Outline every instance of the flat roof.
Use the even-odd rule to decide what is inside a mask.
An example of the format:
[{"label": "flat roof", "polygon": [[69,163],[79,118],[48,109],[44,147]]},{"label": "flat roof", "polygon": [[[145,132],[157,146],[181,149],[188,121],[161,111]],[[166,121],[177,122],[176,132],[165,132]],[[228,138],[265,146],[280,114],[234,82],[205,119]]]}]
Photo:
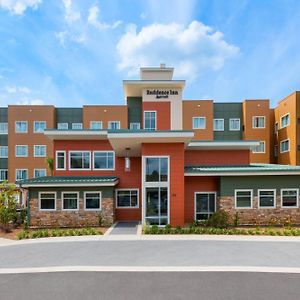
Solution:
[{"label": "flat roof", "polygon": [[193,140],[188,144],[187,149],[188,150],[232,150],[236,149],[241,150],[250,150],[258,146],[259,146],[260,142],[259,141],[249,140],[213,140],[209,141],[199,140]]}]

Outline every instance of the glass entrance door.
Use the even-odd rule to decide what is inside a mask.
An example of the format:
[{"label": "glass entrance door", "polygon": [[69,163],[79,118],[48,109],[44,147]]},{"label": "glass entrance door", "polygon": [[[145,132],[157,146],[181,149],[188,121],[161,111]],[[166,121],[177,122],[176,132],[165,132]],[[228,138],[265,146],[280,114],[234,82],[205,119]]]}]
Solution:
[{"label": "glass entrance door", "polygon": [[216,210],[216,193],[214,192],[205,193],[199,192],[200,193],[195,193],[195,219],[198,220],[205,220],[209,218]]},{"label": "glass entrance door", "polygon": [[146,188],[146,214],[145,216],[146,222],[152,225],[166,225],[168,222],[168,191],[167,187],[150,187]]}]

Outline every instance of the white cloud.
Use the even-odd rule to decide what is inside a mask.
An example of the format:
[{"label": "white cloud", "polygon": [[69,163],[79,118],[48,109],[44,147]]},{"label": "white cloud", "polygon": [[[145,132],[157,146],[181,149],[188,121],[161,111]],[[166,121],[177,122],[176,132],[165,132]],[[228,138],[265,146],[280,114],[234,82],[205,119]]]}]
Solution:
[{"label": "white cloud", "polygon": [[72,33],[72,31],[61,31],[63,32],[59,32],[55,33],[55,37],[58,39],[59,43],[63,46],[65,46],[67,40],[69,40],[73,42],[75,42],[79,44],[84,44],[86,40],[86,38],[84,34],[78,33]]},{"label": "white cloud", "polygon": [[191,79],[195,78],[199,75],[212,70],[216,71],[222,68],[226,60],[236,56],[239,52],[239,48],[226,42],[222,33],[211,28],[198,21],[193,21],[187,26],[175,23],[165,24],[154,24],[143,27],[138,33],[136,26],[132,25],[128,27],[126,32],[120,39],[117,45],[117,50],[120,60],[118,64],[119,69],[127,72],[129,76],[136,75],[140,66],[157,66],[162,62],[175,67],[176,76],[183,76]]},{"label": "white cloud", "polygon": [[31,92],[31,91],[28,87],[24,86],[16,87],[18,86],[6,86],[4,89],[6,93],[10,94],[14,94],[18,93],[23,94],[30,94]]},{"label": "white cloud", "polygon": [[114,22],[111,24],[99,21],[99,10],[98,6],[95,5],[89,8],[89,10],[88,21],[87,19],[88,24],[92,25],[93,26],[99,30],[112,29],[114,29],[120,25],[123,22],[119,20]]},{"label": "white cloud", "polygon": [[28,8],[37,9],[38,5],[43,1],[41,0],[0,0],[0,8],[7,10],[13,14],[20,15],[22,15],[25,11]]},{"label": "white cloud", "polygon": [[41,99],[33,99],[27,98],[23,98],[18,101],[17,102],[18,105],[43,105],[46,103]]},{"label": "white cloud", "polygon": [[65,18],[68,23],[72,23],[81,19],[81,15],[79,11],[74,10],[72,6],[72,0],[63,0],[63,2],[65,10]]}]

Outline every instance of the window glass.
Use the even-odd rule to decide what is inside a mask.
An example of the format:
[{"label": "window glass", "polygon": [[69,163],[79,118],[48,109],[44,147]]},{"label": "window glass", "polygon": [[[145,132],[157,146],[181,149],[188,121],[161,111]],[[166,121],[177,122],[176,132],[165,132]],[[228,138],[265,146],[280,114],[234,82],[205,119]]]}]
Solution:
[{"label": "window glass", "polygon": [[90,129],[101,130],[102,128],[102,122],[100,121],[91,121],[90,124]]},{"label": "window glass", "polygon": [[8,170],[6,169],[0,169],[0,181],[3,181],[8,179]]},{"label": "window glass", "polygon": [[28,125],[27,121],[16,121],[15,124],[15,132],[18,133],[26,133],[28,130]]},{"label": "window glass", "polygon": [[249,190],[236,190],[236,194],[235,192],[236,198],[236,207],[239,208],[251,208],[252,206],[252,192]]},{"label": "window glass", "polygon": [[26,169],[16,169],[16,180],[20,180],[27,179],[28,177],[28,170]]},{"label": "window glass", "polygon": [[287,127],[290,123],[290,115],[288,114],[286,115],[281,117],[281,128],[283,128]]},{"label": "window glass", "polygon": [[95,151],[94,154],[94,169],[114,169],[114,152],[107,152]]},{"label": "window glass", "polygon": [[35,145],[34,148],[34,156],[37,157],[45,157],[46,155],[46,146],[44,145]]},{"label": "window glass", "polygon": [[65,169],[65,152],[61,151],[57,151],[56,154],[56,169]]},{"label": "window glass", "polygon": [[90,152],[74,152],[70,151],[70,169],[89,169],[90,167]]},{"label": "window glass", "polygon": [[139,130],[140,128],[140,123],[130,123],[130,129],[133,130]]},{"label": "window glass", "polygon": [[34,172],[34,176],[35,178],[42,177],[46,176],[46,169],[35,169]]},{"label": "window glass", "polygon": [[16,157],[27,157],[28,155],[28,146],[26,145],[16,145]]},{"label": "window glass", "polygon": [[146,158],[146,180],[147,182],[151,182],[168,181],[168,158],[148,158],[150,157]]},{"label": "window glass", "polygon": [[8,158],[8,146],[0,146],[0,158]]},{"label": "window glass", "polygon": [[265,153],[265,143],[264,141],[260,141],[260,142],[259,146],[257,146],[251,151],[254,153]]},{"label": "window glass", "polygon": [[78,208],[78,193],[62,193],[63,206],[63,210],[77,210]]},{"label": "window glass", "polygon": [[68,123],[58,123],[57,125],[57,129],[62,130],[68,130]]},{"label": "window glass", "polygon": [[97,210],[101,209],[101,193],[99,192],[89,192],[85,193],[85,209],[88,210]]},{"label": "window glass", "polygon": [[206,127],[206,118],[204,117],[193,117],[193,129],[205,129]]},{"label": "window glass", "polygon": [[298,190],[296,189],[292,189],[290,190],[282,190],[282,207],[297,207],[298,205]]},{"label": "window glass", "polygon": [[265,128],[265,117],[263,116],[256,116],[258,117],[253,117],[253,128]]},{"label": "window glass", "polygon": [[236,118],[237,119],[230,119],[229,122],[229,130],[232,131],[239,131],[240,129],[240,119]]},{"label": "window glass", "polygon": [[112,130],[116,130],[120,129],[120,122],[118,121],[111,121],[107,124],[109,125],[108,129]]},{"label": "window glass", "polygon": [[75,130],[80,130],[84,127],[82,127],[82,123],[72,123],[72,129]]},{"label": "window glass", "polygon": [[56,194],[54,193],[40,193],[40,210],[55,210],[55,206]]},{"label": "window glass", "polygon": [[214,119],[214,131],[224,131],[224,119]]},{"label": "window glass", "polygon": [[290,147],[289,144],[289,140],[283,140],[285,141],[281,141],[280,144],[280,151],[281,153],[288,152]]},{"label": "window glass", "polygon": [[144,129],[149,130],[155,131],[156,129],[156,112],[154,111],[145,111],[144,114]]},{"label": "window glass", "polygon": [[0,134],[7,134],[8,132],[8,123],[5,123],[1,122],[0,125]]},{"label": "window glass", "polygon": [[136,190],[117,190],[117,207],[131,207],[135,208],[138,207],[138,191]]},{"label": "window glass", "polygon": [[46,128],[46,122],[44,121],[34,121],[34,132],[36,133],[40,133],[44,132],[44,131]]},{"label": "window glass", "polygon": [[258,192],[259,202],[259,206],[263,208],[264,207],[274,207],[276,199],[275,198],[275,194],[276,194],[274,190],[259,190]]}]

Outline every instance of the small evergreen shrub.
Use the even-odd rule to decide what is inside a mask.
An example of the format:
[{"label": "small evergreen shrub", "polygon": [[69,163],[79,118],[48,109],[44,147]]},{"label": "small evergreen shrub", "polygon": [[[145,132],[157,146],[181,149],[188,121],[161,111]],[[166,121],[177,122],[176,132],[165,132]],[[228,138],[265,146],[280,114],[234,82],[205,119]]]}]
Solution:
[{"label": "small evergreen shrub", "polygon": [[208,220],[208,225],[217,228],[227,228],[229,225],[229,217],[228,213],[222,210],[219,210],[211,215],[211,216]]}]

